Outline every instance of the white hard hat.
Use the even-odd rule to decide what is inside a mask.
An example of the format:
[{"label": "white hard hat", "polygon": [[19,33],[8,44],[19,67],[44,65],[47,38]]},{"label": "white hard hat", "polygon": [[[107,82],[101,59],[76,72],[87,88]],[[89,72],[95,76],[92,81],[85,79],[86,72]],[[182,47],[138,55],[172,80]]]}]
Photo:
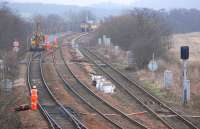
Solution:
[{"label": "white hard hat", "polygon": [[36,86],[34,84],[33,89],[36,89]]}]

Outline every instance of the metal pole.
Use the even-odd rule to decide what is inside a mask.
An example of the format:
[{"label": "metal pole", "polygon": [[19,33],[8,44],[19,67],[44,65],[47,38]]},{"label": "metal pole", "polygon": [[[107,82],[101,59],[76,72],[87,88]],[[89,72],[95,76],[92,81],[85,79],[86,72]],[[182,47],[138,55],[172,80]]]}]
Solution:
[{"label": "metal pole", "polygon": [[182,88],[183,89],[182,93],[183,91],[182,96],[182,101],[184,105],[187,103],[186,98],[186,91],[184,86],[185,72],[185,62],[186,61],[182,60],[181,72],[181,76]]},{"label": "metal pole", "polygon": [[29,43],[30,37],[31,39],[32,34],[29,34],[27,37],[27,43],[26,44],[27,50],[28,52],[30,47],[29,46],[31,43],[31,41],[29,45]]},{"label": "metal pole", "polygon": [[29,44],[28,46],[29,39],[29,35],[27,38],[26,49],[28,52],[29,48]]},{"label": "metal pole", "polygon": [[[153,83],[155,83],[155,71],[153,70],[152,74],[153,74],[152,76],[153,76]],[[153,51],[153,56],[152,57],[153,59],[152,60],[153,61],[153,64],[155,63],[155,56]],[[153,67],[153,65],[152,66]],[[153,68],[152,68],[153,69]]]},{"label": "metal pole", "polygon": [[153,63],[155,60],[155,55],[153,51]]},{"label": "metal pole", "polygon": [[3,70],[2,72],[3,68],[3,63],[2,65],[3,61],[0,61],[0,67],[1,77],[1,81],[3,78]]},{"label": "metal pole", "polygon": [[189,81],[188,79],[187,81],[187,62],[188,61],[184,60],[182,62],[182,81],[183,93],[183,97],[182,95],[183,99],[183,104],[187,104],[190,99],[189,95],[190,97],[190,92],[189,94],[190,90],[189,88],[190,88],[189,84],[190,86]]},{"label": "metal pole", "polygon": [[183,74],[184,78],[182,79],[187,80],[187,64],[186,60],[183,60],[183,66],[184,74],[183,72],[184,76]]},{"label": "metal pole", "polygon": [[[3,80],[2,79],[3,83],[3,87],[5,88],[6,86],[5,82],[6,84],[5,79],[5,66],[3,61],[3,67],[2,74],[3,78],[2,76]],[[3,59],[4,59],[4,58],[3,57]]]}]

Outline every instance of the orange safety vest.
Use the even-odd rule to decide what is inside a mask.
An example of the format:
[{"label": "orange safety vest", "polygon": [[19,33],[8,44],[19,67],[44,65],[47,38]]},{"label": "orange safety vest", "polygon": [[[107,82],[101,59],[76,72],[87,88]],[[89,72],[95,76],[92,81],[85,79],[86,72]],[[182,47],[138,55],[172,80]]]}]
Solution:
[{"label": "orange safety vest", "polygon": [[36,110],[39,108],[37,107],[38,101],[38,93],[37,89],[31,89],[31,108],[32,110]]},{"label": "orange safety vest", "polygon": [[51,49],[51,44],[50,43],[46,43],[44,47],[46,47],[44,48],[48,50]]},{"label": "orange safety vest", "polygon": [[45,43],[47,43],[49,39],[49,36],[47,35],[43,36],[45,37]]}]

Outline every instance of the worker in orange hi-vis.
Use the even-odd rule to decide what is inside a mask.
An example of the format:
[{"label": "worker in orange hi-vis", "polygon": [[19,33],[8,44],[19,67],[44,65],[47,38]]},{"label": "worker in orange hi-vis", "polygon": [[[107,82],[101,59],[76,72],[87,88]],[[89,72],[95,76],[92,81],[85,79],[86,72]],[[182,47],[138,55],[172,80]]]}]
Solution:
[{"label": "worker in orange hi-vis", "polygon": [[36,86],[33,86],[32,90],[31,88],[31,110],[36,110],[39,108],[37,107],[38,101],[38,92],[36,88]]},{"label": "worker in orange hi-vis", "polygon": [[58,48],[58,37],[56,35],[54,38],[54,48]]},{"label": "worker in orange hi-vis", "polygon": [[49,36],[47,35],[43,36],[45,37],[45,43],[49,42]]}]

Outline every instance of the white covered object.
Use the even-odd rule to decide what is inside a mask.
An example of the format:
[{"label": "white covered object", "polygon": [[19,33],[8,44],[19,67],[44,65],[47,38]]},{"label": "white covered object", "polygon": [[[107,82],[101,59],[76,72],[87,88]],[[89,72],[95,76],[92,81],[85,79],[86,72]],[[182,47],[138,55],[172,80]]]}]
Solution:
[{"label": "white covered object", "polygon": [[102,78],[102,76],[98,75],[91,74],[92,81],[96,80],[96,81]]},{"label": "white covered object", "polygon": [[114,93],[115,86],[109,81],[105,80],[107,79],[103,77],[104,76],[91,74],[91,77],[92,81],[96,81],[96,89],[105,93]]},{"label": "white covered object", "polygon": [[115,88],[115,86],[112,86],[114,85],[110,82],[109,82],[101,81],[103,82],[99,82],[97,88],[99,90],[105,93],[113,93]]},{"label": "white covered object", "polygon": [[102,89],[103,92],[106,93],[114,93],[114,91],[115,87],[111,85],[106,85],[108,86],[103,86]]}]

